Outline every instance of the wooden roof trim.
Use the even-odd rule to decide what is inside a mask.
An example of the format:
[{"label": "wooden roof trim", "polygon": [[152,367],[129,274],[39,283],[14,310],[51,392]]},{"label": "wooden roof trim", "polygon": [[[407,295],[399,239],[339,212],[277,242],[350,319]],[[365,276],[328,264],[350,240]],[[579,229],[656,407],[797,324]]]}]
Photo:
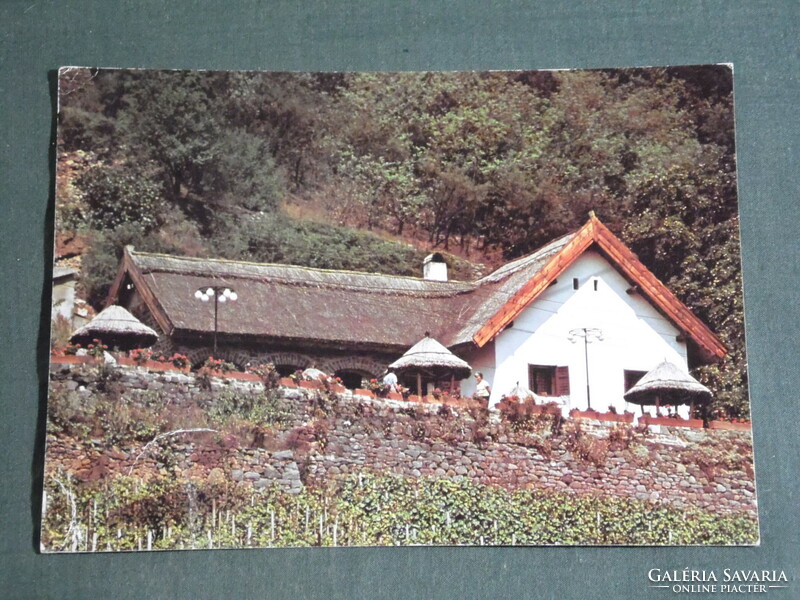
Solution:
[{"label": "wooden roof trim", "polygon": [[128,256],[127,249],[125,249],[123,253],[123,257],[118,268],[117,273],[107,295],[104,308],[106,308],[115,303],[115,300],[119,297],[119,293],[126,273],[126,260]]},{"label": "wooden roof trim", "polygon": [[713,331],[704,323],[647,268],[630,249],[605,226],[596,218],[595,236],[596,242],[627,276],[638,285],[643,293],[669,318],[681,329],[685,331],[696,343],[712,357],[720,359],[727,355],[727,348]]},{"label": "wooden roof trim", "polygon": [[486,323],[473,337],[473,341],[478,347],[482,347],[512,321],[572,263],[581,254],[594,242],[594,223],[590,219],[559,252],[555,254],[541,270],[515,293]]},{"label": "wooden roof trim", "polygon": [[107,297],[106,306],[112,305],[119,296],[120,290],[126,274],[128,275],[157,323],[163,332],[169,335],[173,333],[174,327],[157,298],[148,285],[143,275],[139,270],[127,247],[125,247],[122,260],[116,277]]},{"label": "wooden roof trim", "polygon": [[659,280],[644,266],[630,249],[593,215],[589,220],[559,252],[505,304],[495,313],[473,337],[473,341],[478,347],[482,347],[499,333],[548,287],[550,283],[595,242],[625,275],[641,288],[642,292],[680,328],[686,332],[709,356],[719,359],[727,355],[727,349],[718,337],[698,318]]}]

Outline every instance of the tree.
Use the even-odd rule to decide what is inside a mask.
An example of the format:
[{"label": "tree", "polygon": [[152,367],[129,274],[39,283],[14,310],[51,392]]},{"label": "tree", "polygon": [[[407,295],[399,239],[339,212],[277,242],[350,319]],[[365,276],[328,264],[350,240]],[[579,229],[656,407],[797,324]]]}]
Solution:
[{"label": "tree", "polygon": [[637,217],[628,219],[621,236],[639,256],[692,310],[718,334],[729,349],[729,355],[721,364],[699,368],[697,376],[714,391],[715,397],[711,409],[733,417],[747,417],[749,413],[745,353],[738,219],[733,174],[710,170],[702,163],[690,169],[675,167],[668,173],[637,183],[637,195],[631,210]]},{"label": "tree", "polygon": [[[593,209],[696,314],[718,332],[731,351],[726,362],[697,372],[714,390],[718,407],[732,414],[745,414],[745,370],[739,263],[731,79],[728,67],[706,67],[557,72],[292,74],[119,71],[80,71],[63,83],[62,134],[69,149],[102,147],[105,164],[82,182],[98,241],[112,257],[136,224],[141,244],[172,245],[185,254],[212,252],[232,258],[299,263],[336,268],[394,269],[416,274],[417,261],[408,257],[406,246],[379,244],[376,237],[327,224],[302,223],[284,213],[283,205],[313,200],[329,221],[397,233],[419,244],[480,252],[480,260],[514,259],[582,225]],[[152,195],[158,189],[163,204]]]},{"label": "tree", "polygon": [[137,250],[151,252],[176,253],[178,249],[163,240],[154,232],[147,233],[135,223],[125,223],[112,230],[94,232],[92,242],[89,250],[83,257],[81,268],[82,277],[81,281],[87,301],[96,308],[103,308],[110,287],[115,277],[126,245],[133,245]]},{"label": "tree", "polygon": [[143,232],[149,232],[159,224],[162,199],[162,193],[158,186],[141,173],[123,166],[115,167],[103,165],[98,165],[87,171],[75,182],[89,210],[89,220],[92,227],[99,230],[113,229],[128,223],[136,224]]},{"label": "tree", "polygon": [[269,151],[269,142],[232,125],[225,120],[230,101],[230,74],[217,72],[187,72],[179,75],[173,72],[149,71],[141,73],[129,86],[130,103],[119,112],[129,142],[128,151],[139,160],[151,160],[156,164],[164,181],[167,200],[178,205],[206,225],[214,219],[213,211],[238,205],[249,210],[275,210],[283,191],[281,176]]}]

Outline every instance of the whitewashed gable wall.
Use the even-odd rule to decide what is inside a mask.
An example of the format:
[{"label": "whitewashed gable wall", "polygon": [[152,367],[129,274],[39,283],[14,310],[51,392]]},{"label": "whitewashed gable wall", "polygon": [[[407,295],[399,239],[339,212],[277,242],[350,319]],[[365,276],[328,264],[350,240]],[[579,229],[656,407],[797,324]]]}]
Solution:
[{"label": "whitewashed gable wall", "polygon": [[[585,350],[582,338],[570,341],[570,331],[581,327],[601,329],[603,340],[593,340],[588,347],[589,376],[592,408],[605,412],[613,405],[618,411],[640,409],[624,402],[624,370],[648,371],[665,359],[687,369],[686,343],[676,341],[679,331],[640,295],[626,293],[630,285],[598,252],[587,251],[559,276],[557,281],[518,316],[513,325],[499,334],[494,341],[494,365],[486,364],[474,367],[485,371],[492,386],[491,404],[495,404],[518,383],[528,386],[528,365],[569,366],[570,397],[563,399],[565,412],[571,408],[587,409]],[[573,289],[573,278],[579,281],[579,289]]]}]

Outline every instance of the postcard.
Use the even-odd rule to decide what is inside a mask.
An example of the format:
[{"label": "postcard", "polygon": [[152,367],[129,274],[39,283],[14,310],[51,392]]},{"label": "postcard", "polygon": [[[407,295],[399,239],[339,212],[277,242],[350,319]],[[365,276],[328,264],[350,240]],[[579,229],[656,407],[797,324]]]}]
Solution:
[{"label": "postcard", "polygon": [[730,65],[557,71],[308,73],[135,70],[68,67],[60,69],[51,350],[41,547],[43,552],[94,552],[298,546],[756,545],[759,533],[745,353],[733,112],[733,74]]}]

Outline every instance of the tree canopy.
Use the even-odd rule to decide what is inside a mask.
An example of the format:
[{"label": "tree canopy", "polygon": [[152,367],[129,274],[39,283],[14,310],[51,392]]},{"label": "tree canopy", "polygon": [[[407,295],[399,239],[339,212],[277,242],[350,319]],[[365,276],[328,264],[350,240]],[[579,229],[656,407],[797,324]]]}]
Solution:
[{"label": "tree canopy", "polygon": [[[416,274],[423,254],[433,248],[491,266],[527,253],[584,223],[591,209],[638,254],[644,263],[721,336],[732,352],[723,364],[701,369],[697,375],[716,392],[716,408],[734,416],[748,416],[739,255],[731,74],[725,66],[549,72],[397,73],[302,74],[111,70],[73,70],[61,78],[59,142],[63,157],[79,151],[91,156],[91,166],[73,177],[74,199],[58,198],[58,228],[82,231],[94,241],[83,265],[87,297],[98,303],[110,281],[113,260],[132,239],[140,249],[342,268],[380,270],[396,274]],[[457,273],[468,277],[472,270],[459,261]]]}]

